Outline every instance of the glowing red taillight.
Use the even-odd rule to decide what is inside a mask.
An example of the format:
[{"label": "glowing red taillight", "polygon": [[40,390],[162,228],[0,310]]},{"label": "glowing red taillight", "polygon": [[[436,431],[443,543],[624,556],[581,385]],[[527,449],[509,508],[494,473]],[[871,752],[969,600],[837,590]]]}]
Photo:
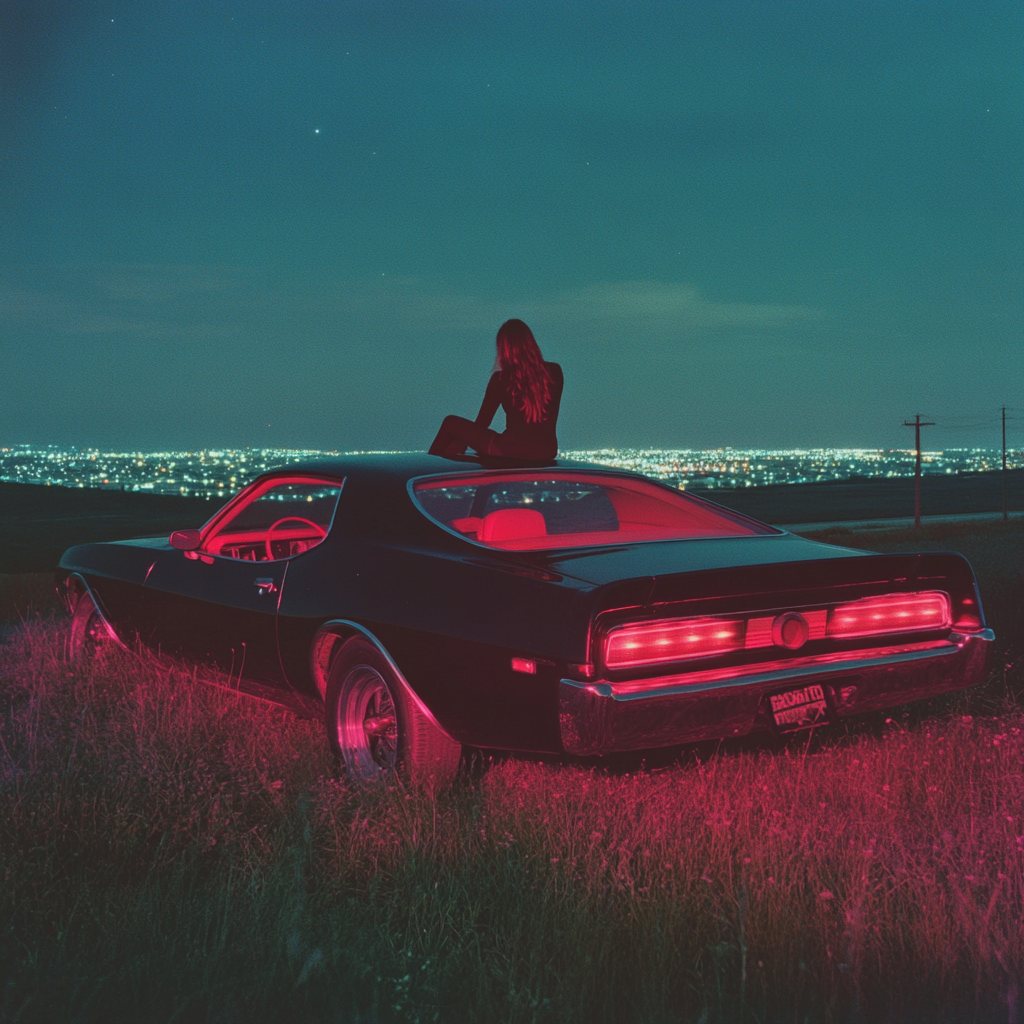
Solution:
[{"label": "glowing red taillight", "polygon": [[864,599],[835,607],[829,613],[826,636],[845,638],[948,628],[951,624],[950,600],[946,593],[928,592],[886,595]]},{"label": "glowing red taillight", "polygon": [[631,624],[613,629],[606,636],[604,647],[604,660],[607,667],[613,670],[714,655],[742,649],[744,645],[745,621],[740,619],[690,618],[639,624]]}]

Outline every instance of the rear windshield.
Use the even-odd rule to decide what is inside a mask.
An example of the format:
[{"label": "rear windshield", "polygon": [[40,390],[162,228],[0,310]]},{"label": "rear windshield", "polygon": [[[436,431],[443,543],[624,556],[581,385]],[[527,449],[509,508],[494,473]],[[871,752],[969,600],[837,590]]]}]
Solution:
[{"label": "rear windshield", "polygon": [[741,537],[778,531],[694,497],[633,477],[588,472],[537,470],[518,473],[468,475],[420,480],[413,485],[414,500],[430,518],[474,541],[499,549],[528,551],[581,546],[600,546],[647,541],[718,537]]}]

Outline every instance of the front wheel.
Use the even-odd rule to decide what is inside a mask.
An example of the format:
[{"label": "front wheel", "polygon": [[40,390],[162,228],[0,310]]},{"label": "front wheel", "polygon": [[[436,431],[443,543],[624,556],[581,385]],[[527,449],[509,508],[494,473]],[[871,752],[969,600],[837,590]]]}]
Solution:
[{"label": "front wheel", "polygon": [[328,740],[334,753],[343,763],[349,776],[359,785],[370,786],[401,776],[414,784],[440,788],[451,782],[456,775],[461,755],[461,745],[450,739],[423,711],[409,694],[384,656],[372,643],[358,637],[345,643],[332,664],[326,692],[325,713]]},{"label": "front wheel", "polygon": [[70,656],[73,661],[79,661],[105,649],[116,639],[88,591],[82,590],[75,603],[72,618],[70,640]]}]

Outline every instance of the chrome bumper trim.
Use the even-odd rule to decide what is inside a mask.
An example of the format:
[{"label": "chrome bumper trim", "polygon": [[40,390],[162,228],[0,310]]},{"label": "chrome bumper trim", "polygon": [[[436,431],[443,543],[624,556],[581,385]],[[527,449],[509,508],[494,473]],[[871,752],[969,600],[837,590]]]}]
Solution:
[{"label": "chrome bumper trim", "polygon": [[761,709],[763,695],[789,683],[801,683],[816,679],[829,685],[833,708],[839,716],[854,715],[928,697],[973,685],[981,680],[994,633],[989,629],[971,633],[951,633],[945,640],[850,652],[850,657],[827,655],[742,667],[724,676],[721,669],[624,683],[562,679],[559,684],[560,728],[565,751],[579,755],[642,749],[742,735],[768,726]]}]

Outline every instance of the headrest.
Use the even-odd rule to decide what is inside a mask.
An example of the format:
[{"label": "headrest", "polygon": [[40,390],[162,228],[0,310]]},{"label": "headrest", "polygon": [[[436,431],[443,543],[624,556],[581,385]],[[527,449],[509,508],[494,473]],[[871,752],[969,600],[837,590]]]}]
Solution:
[{"label": "headrest", "polygon": [[477,540],[484,542],[495,542],[545,536],[547,532],[544,516],[538,511],[531,509],[516,508],[493,511],[484,518]]}]

